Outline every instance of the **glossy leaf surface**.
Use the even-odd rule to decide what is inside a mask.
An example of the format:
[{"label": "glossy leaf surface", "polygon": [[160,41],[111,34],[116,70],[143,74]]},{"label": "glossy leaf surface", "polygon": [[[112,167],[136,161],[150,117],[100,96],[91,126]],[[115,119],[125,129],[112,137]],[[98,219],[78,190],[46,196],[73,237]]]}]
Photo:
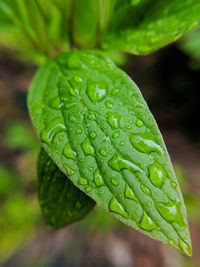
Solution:
[{"label": "glossy leaf surface", "polygon": [[118,68],[108,59],[99,54],[85,51],[75,51],[63,54],[50,61],[38,71],[30,89],[28,103],[31,117],[36,130],[46,151],[64,173],[66,173],[73,183],[111,213],[123,222],[154,238],[179,249],[190,255],[191,247],[185,208],[178,184],[162,137],[154,119],[136,84],[123,71]]},{"label": "glossy leaf surface", "polygon": [[75,222],[81,219],[92,209],[95,204],[95,202],[84,193],[75,186],[73,184],[67,177],[64,173],[62,173],[53,161],[47,154],[44,150],[41,150],[38,160],[38,196],[41,208],[46,222],[51,225],[55,229],[60,228]]},{"label": "glossy leaf surface", "polygon": [[104,49],[112,49],[129,52],[135,54],[146,54],[154,51],[167,44],[176,40],[190,30],[200,26],[200,0],[167,0],[163,1],[145,0],[118,0],[116,2],[114,11],[110,23],[109,29],[105,37],[103,45]]}]

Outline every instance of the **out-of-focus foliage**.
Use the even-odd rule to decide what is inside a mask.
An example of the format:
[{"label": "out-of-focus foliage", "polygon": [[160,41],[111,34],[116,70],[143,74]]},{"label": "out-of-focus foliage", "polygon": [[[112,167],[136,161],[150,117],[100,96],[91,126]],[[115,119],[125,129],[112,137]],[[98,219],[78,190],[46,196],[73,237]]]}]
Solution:
[{"label": "out-of-focus foliage", "polygon": [[198,29],[197,29],[190,32],[181,39],[179,43],[180,48],[190,57],[190,66],[194,69],[200,69],[200,30]]},{"label": "out-of-focus foliage", "polygon": [[8,196],[15,191],[18,187],[18,185],[15,174],[7,168],[5,166],[1,165],[0,166],[0,198],[3,199]]},{"label": "out-of-focus foliage", "polygon": [[195,223],[200,226],[200,215],[199,210],[200,196],[199,194],[194,192],[194,193],[191,192],[189,186],[190,188],[190,182],[187,175],[184,171],[185,170],[177,166],[175,168],[176,175],[180,185],[181,185],[181,189],[183,193],[185,203],[187,210],[189,220]]},{"label": "out-of-focus foliage", "polygon": [[198,0],[189,0],[185,1],[175,0],[171,1],[157,2],[150,0],[129,0],[125,1],[119,0],[109,0],[105,1],[101,0],[78,0],[74,1],[48,0],[0,0],[0,44],[4,46],[15,50],[16,54],[20,51],[20,56],[39,64],[44,62],[46,57],[53,56],[61,52],[69,50],[73,47],[80,48],[103,48],[108,51],[110,50],[123,51],[135,54],[144,54],[152,52],[169,43],[179,38],[188,31],[199,26],[200,22],[199,11],[200,13],[200,5]]},{"label": "out-of-focus foliage", "polygon": [[34,171],[37,154],[39,147],[34,134],[22,120],[8,121],[8,122],[5,128],[4,136],[2,138],[4,141],[4,146],[13,152],[20,149],[22,153],[18,160],[11,165],[0,165],[0,232],[1,230],[0,239],[0,264],[11,255],[23,244],[32,237],[35,230],[41,224],[40,217],[40,213],[34,191],[35,183],[35,171]]},{"label": "out-of-focus foliage", "polygon": [[5,202],[1,203],[0,208],[0,214],[1,212],[0,221],[0,227],[1,231],[0,240],[0,263],[10,256],[16,249],[32,236],[37,226],[39,217],[39,211],[36,200],[35,196],[26,196],[19,191],[17,191],[10,195]]},{"label": "out-of-focus foliage", "polygon": [[128,1],[118,0],[115,5],[113,15],[110,20],[110,24],[103,43],[103,47],[106,49],[112,49],[140,55],[150,53],[157,50],[161,47],[178,39],[187,32],[192,29],[200,26],[200,4],[199,0],[168,0],[162,1],[148,0],[134,1],[130,0]]},{"label": "out-of-focus foliage", "polygon": [[36,0],[0,0],[0,28],[1,44],[14,50],[22,52],[21,54],[24,55],[36,63],[40,63],[44,62],[46,56],[48,56],[58,52],[58,51],[68,49],[69,45],[67,32],[66,29],[68,21],[66,16],[69,14],[69,7],[66,3],[65,7],[61,1],[51,0],[52,1]]},{"label": "out-of-focus foliage", "polygon": [[27,125],[27,124],[21,121],[17,120],[9,120],[7,124],[5,128],[6,128],[6,134],[4,137],[4,145],[8,148],[13,149],[30,150],[38,148],[39,143],[35,135],[34,134]]}]

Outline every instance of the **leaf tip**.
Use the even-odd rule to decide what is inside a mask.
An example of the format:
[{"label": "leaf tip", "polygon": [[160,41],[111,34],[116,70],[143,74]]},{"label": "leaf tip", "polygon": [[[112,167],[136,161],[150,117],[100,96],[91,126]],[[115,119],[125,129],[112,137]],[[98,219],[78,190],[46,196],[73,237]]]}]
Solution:
[{"label": "leaf tip", "polygon": [[188,256],[190,256],[191,258],[192,254],[192,247],[190,239],[188,243],[185,242],[181,239],[179,239],[179,245],[182,252]]}]

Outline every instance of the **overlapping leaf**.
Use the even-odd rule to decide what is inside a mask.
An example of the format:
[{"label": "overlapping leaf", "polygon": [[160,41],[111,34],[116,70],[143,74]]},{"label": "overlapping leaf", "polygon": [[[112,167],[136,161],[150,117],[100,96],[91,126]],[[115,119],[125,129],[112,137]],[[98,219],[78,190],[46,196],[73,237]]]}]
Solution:
[{"label": "overlapping leaf", "polygon": [[52,226],[55,229],[68,225],[77,221],[84,217],[93,207],[95,204],[95,202],[75,186],[73,184],[59,169],[56,165],[43,149],[41,151],[38,160],[38,196],[41,208],[46,222]]},{"label": "overlapping leaf", "polygon": [[200,0],[167,0],[163,1],[147,0],[125,0],[127,1],[118,0],[116,3],[112,18],[111,18],[109,30],[106,35],[103,46],[106,49],[112,49],[129,52],[135,54],[146,54],[154,51],[167,44],[176,40],[188,31],[192,29],[200,26]]},{"label": "overlapping leaf", "polygon": [[31,86],[28,101],[30,113],[34,126],[41,140],[43,146],[62,171],[67,174],[74,184],[123,222],[154,238],[179,249],[190,255],[191,247],[185,208],[178,184],[165,146],[161,135],[155,121],[146,104],[138,88],[132,80],[109,60],[101,55],[85,51],[75,51],[63,54],[50,61],[39,70]]}]

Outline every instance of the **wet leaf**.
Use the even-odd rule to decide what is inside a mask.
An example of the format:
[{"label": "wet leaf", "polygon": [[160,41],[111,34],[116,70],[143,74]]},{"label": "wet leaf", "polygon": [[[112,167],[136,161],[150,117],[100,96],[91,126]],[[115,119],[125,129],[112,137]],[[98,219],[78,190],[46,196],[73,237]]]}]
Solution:
[{"label": "wet leaf", "polygon": [[138,88],[128,75],[118,68],[108,59],[99,54],[85,51],[74,51],[63,54],[51,60],[38,71],[30,89],[28,103],[31,117],[35,128],[46,151],[64,173],[66,173],[73,183],[116,217],[123,222],[154,238],[179,249],[190,255],[191,251],[191,245],[184,203],[169,157],[160,132],[155,121],[146,104]]},{"label": "wet leaf", "polygon": [[67,177],[64,173],[62,173],[51,158],[47,154],[44,150],[41,150],[38,160],[38,196],[40,204],[45,221],[49,224],[55,229],[60,228],[75,222],[83,218],[92,209],[95,204],[95,202],[75,186],[73,184]]},{"label": "wet leaf", "polygon": [[176,0],[157,1],[151,0],[133,0],[128,1],[118,0],[116,2],[114,11],[110,23],[109,29],[105,37],[103,45],[104,49],[112,49],[129,52],[135,54],[146,54],[155,51],[161,47],[178,39],[187,32],[192,29],[200,26],[200,0],[184,0],[186,1]]}]

